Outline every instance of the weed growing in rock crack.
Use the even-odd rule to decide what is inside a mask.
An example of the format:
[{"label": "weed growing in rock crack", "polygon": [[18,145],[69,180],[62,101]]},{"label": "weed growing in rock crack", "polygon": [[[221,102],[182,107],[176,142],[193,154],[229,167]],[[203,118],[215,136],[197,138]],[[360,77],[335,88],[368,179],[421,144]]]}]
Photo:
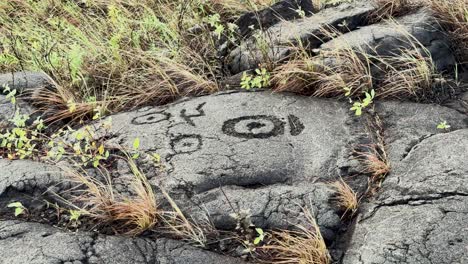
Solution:
[{"label": "weed growing in rock crack", "polygon": [[357,116],[361,116],[362,114],[363,109],[367,108],[370,104],[372,104],[375,97],[375,91],[373,90],[372,89],[370,93],[366,92],[365,93],[365,97],[362,101],[358,102],[354,102],[352,108],[351,106],[350,110],[355,111],[355,115]]},{"label": "weed growing in rock crack", "polygon": [[344,211],[343,217],[346,216],[352,216],[357,211],[359,204],[359,200],[356,192],[342,179],[331,184],[331,187],[335,190],[336,194],[334,199],[339,207]]},{"label": "weed growing in rock crack", "polygon": [[452,127],[446,122],[448,121],[443,121],[441,122],[437,125],[437,129],[444,130],[448,130]]},{"label": "weed growing in rock crack", "polygon": [[8,208],[14,208],[14,213],[15,217],[19,217],[18,216],[23,214],[27,214],[28,211],[26,207],[20,202],[14,202],[7,205]]},{"label": "weed growing in rock crack", "polygon": [[90,176],[85,175],[70,170],[71,177],[84,188],[74,190],[75,199],[72,202],[84,214],[99,221],[100,223],[109,225],[118,233],[122,233],[130,235],[137,235],[149,230],[159,223],[162,212],[158,207],[158,202],[152,188],[145,177],[136,167],[136,166],[130,158],[129,163],[134,177],[131,186],[134,196],[130,197],[120,194],[113,190],[112,181],[107,173],[102,172],[106,182],[104,183]]},{"label": "weed growing in rock crack", "polygon": [[16,90],[10,90],[9,86],[4,86],[4,93],[7,93],[6,97],[16,109],[14,117],[8,121],[14,126],[11,129],[7,126],[0,130],[0,155],[8,158],[9,159],[21,159],[30,158],[35,154],[37,155],[39,151],[38,144],[40,143],[39,136],[42,131],[45,127],[43,120],[38,117],[30,127],[26,123],[30,120],[30,116],[20,113],[19,106],[16,105]]},{"label": "weed growing in rock crack", "polygon": [[262,69],[256,69],[254,74],[252,75],[248,74],[244,71],[241,81],[241,88],[248,90],[253,89],[259,89],[267,87],[270,85],[270,73],[264,68],[260,68]]},{"label": "weed growing in rock crack", "polygon": [[69,210],[70,215],[69,220],[69,221],[73,227],[78,227],[81,223],[80,218],[82,214],[83,213],[79,210]]},{"label": "weed growing in rock crack", "polygon": [[307,227],[302,225],[297,226],[297,231],[283,230],[277,231],[273,231],[267,245],[262,246],[258,248],[262,260],[263,260],[267,263],[288,263],[311,264],[327,264],[331,262],[331,258],[326,245],[319,228],[313,216],[308,210],[304,212],[310,226]]},{"label": "weed growing in rock crack", "polygon": [[[291,92],[319,97],[336,97],[343,96],[343,90],[349,96],[354,96],[373,89],[372,77],[370,68],[371,64],[370,57],[364,50],[356,50],[347,45],[343,45],[330,50],[321,51],[318,56],[311,55],[304,47],[300,47],[293,59],[274,69],[272,81],[273,90],[277,92]],[[323,34],[328,35],[339,34],[334,30],[327,30],[323,29]],[[326,58],[333,58],[331,60]]]}]

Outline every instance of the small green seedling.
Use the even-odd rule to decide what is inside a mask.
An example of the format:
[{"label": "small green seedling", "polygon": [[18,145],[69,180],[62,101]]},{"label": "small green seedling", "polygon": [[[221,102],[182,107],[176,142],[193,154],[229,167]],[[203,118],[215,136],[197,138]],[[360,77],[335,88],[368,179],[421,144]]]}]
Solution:
[{"label": "small green seedling", "polygon": [[257,88],[259,89],[267,87],[270,85],[270,80],[271,76],[269,72],[264,68],[260,69],[256,69],[255,72],[255,76],[248,74],[244,72],[242,77],[241,80],[241,88],[248,90],[252,89],[253,88]]},{"label": "small green seedling", "polygon": [[133,159],[139,159],[137,158],[141,155],[138,152],[140,145],[140,140],[139,138],[135,138],[133,142],[133,151],[135,152],[132,156]]},{"label": "small green seedling", "polygon": [[373,103],[373,99],[375,98],[375,91],[373,90],[372,89],[370,93],[366,92],[365,91],[365,96],[364,100],[361,101],[363,102],[354,102],[353,107],[349,110],[355,111],[355,115],[357,116],[361,116],[362,114],[362,110],[368,106]]},{"label": "small green seedling", "polygon": [[452,127],[446,122],[448,121],[442,121],[444,122],[440,122],[437,126],[437,129],[446,130],[450,129]]},{"label": "small green seedling", "polygon": [[12,104],[15,105],[16,103],[16,97],[15,97],[17,92],[16,89],[11,90],[9,86],[5,84],[3,86],[3,93],[6,94],[6,99],[9,99]]},{"label": "small green seedling", "polygon": [[21,202],[14,202],[7,205],[8,208],[15,208],[15,212],[14,213],[15,217],[19,217],[18,216],[25,213],[27,209],[23,206]]},{"label": "small green seedling", "polygon": [[81,211],[77,210],[69,210],[70,216],[70,217],[69,221],[72,222],[78,222],[80,217],[81,217]]},{"label": "small green seedling", "polygon": [[262,228],[255,228],[256,231],[258,235],[254,240],[254,245],[257,245],[264,241],[265,235],[265,234]]}]

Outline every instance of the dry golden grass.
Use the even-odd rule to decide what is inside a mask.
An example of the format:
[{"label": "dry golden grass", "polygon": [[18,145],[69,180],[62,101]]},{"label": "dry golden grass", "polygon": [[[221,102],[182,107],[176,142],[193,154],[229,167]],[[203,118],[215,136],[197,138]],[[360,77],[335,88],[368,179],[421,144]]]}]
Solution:
[{"label": "dry golden grass", "polygon": [[357,211],[359,204],[359,200],[356,192],[342,179],[331,183],[331,187],[336,191],[335,198],[336,203],[341,209],[345,210],[343,216],[350,215],[352,216]]},{"label": "dry golden grass", "polygon": [[350,48],[349,45],[344,45],[335,49],[322,51],[318,56],[313,56],[309,55],[304,51],[299,52],[296,58],[276,68],[273,73],[272,83],[274,91],[281,92],[292,92],[319,97],[339,97],[349,93],[348,95],[352,96],[372,89],[373,81],[370,69],[371,64],[370,57],[363,51]]},{"label": "dry golden grass", "polygon": [[74,199],[74,204],[79,204],[80,211],[86,214],[86,215],[99,221],[99,224],[103,224],[112,228],[115,232],[130,235],[138,235],[146,231],[151,229],[159,223],[164,211],[158,210],[158,202],[152,188],[145,177],[136,167],[133,161],[129,161],[129,164],[135,177],[132,182],[130,190],[135,193],[130,197],[114,192],[110,177],[107,173],[102,173],[106,180],[104,183],[90,176],[75,172],[71,172],[73,180],[82,186],[78,194]]},{"label": "dry golden grass", "polygon": [[331,262],[331,258],[326,245],[319,228],[314,218],[310,212],[304,211],[305,214],[310,225],[310,227],[299,226],[297,231],[284,230],[271,232],[271,239],[268,244],[259,248],[261,252],[266,254],[267,258],[266,263],[285,264],[289,264],[293,263],[300,264],[327,264]]},{"label": "dry golden grass", "polygon": [[421,6],[421,0],[374,0],[375,5],[377,6],[377,10],[373,12],[370,16],[371,22],[376,22],[380,21],[384,19],[402,16],[416,9]]},{"label": "dry golden grass", "polygon": [[187,218],[179,207],[173,199],[169,195],[166,191],[162,190],[162,192],[166,199],[170,204],[172,208],[172,211],[164,213],[164,217],[162,218],[164,227],[168,230],[171,235],[175,236],[180,239],[193,243],[197,246],[205,248],[207,245],[207,235],[209,235],[217,232],[215,228],[211,222],[208,218],[204,222],[199,224],[195,223]]},{"label": "dry golden grass", "polygon": [[370,144],[361,146],[362,151],[356,151],[355,153],[358,158],[357,158],[363,166],[364,168],[362,172],[368,174],[370,174],[373,179],[378,180],[384,179],[387,174],[391,171],[391,167],[385,152],[384,147],[380,144]]},{"label": "dry golden grass", "polygon": [[429,5],[431,7],[444,29],[448,31],[450,35],[454,42],[454,46],[458,51],[459,59],[462,64],[468,63],[468,2],[465,0],[423,0],[425,4]]},{"label": "dry golden grass", "polygon": [[398,98],[422,98],[431,93],[434,81],[434,80],[440,76],[436,72],[436,68],[430,55],[426,55],[417,48],[411,49],[402,49],[398,55],[396,56],[385,58],[384,68],[385,74],[383,82],[380,85],[379,96],[383,98],[387,97]]}]

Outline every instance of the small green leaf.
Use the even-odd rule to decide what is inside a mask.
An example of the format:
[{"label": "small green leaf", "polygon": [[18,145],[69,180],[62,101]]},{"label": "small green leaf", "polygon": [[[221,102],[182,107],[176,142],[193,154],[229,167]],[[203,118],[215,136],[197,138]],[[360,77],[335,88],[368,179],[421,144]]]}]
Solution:
[{"label": "small green leaf", "polygon": [[15,202],[8,204],[7,207],[10,208],[14,208],[23,207],[22,203],[20,202]]},{"label": "small green leaf", "polygon": [[134,150],[138,150],[140,146],[140,140],[139,138],[135,138],[133,142],[133,148]]},{"label": "small green leaf", "polygon": [[16,217],[20,215],[24,212],[24,208],[17,207],[16,209],[15,207],[15,215],[14,213],[15,217]]},{"label": "small green leaf", "polygon": [[258,245],[261,241],[261,237],[258,237],[254,239],[254,245]]},{"label": "small green leaf", "polygon": [[256,231],[259,235],[263,235],[264,233],[263,229],[259,228],[254,229],[256,230]]}]

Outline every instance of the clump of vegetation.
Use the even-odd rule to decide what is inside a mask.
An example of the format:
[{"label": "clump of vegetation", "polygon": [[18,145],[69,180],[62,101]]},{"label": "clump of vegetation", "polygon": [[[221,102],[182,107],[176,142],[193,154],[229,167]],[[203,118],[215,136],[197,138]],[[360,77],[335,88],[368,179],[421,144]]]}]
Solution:
[{"label": "clump of vegetation", "polygon": [[278,231],[272,231],[268,246],[267,244],[259,248],[262,254],[265,254],[266,263],[288,263],[311,264],[326,264],[331,263],[331,258],[326,245],[319,228],[314,218],[309,211],[304,211],[305,215],[308,221],[309,227],[301,226],[303,225],[297,226],[297,231],[284,230]]},{"label": "clump of vegetation", "polygon": [[[221,62],[216,56],[216,43],[221,36],[235,34],[232,23],[236,16],[248,10],[256,10],[272,4],[273,0],[225,1],[212,0],[180,1],[159,0],[155,1],[114,0],[108,1],[70,1],[47,0],[45,1],[8,1],[0,4],[0,19],[2,27],[0,34],[0,72],[17,71],[25,69],[46,72],[55,82],[56,90],[44,90],[35,97],[34,102],[43,110],[52,110],[48,121],[73,119],[77,120],[86,116],[92,116],[95,109],[100,108],[103,114],[130,108],[153,102],[163,104],[185,95],[196,95],[218,91],[218,81],[222,77]],[[76,106],[70,111],[70,104]]]},{"label": "clump of vegetation", "polygon": [[431,7],[444,29],[448,31],[450,36],[454,43],[453,47],[457,50],[458,55],[460,63],[466,65],[468,58],[468,6],[465,0],[422,0]]},{"label": "clump of vegetation", "polygon": [[335,200],[337,204],[340,208],[344,210],[344,212],[343,216],[350,215],[352,216],[357,210],[359,205],[359,201],[357,193],[342,179],[341,179],[331,184],[331,187],[336,191],[336,195]]},{"label": "clump of vegetation", "polygon": [[102,182],[90,176],[88,176],[70,170],[73,179],[83,187],[78,189],[72,194],[77,197],[72,202],[77,205],[81,213],[98,220],[100,224],[109,225],[118,233],[122,233],[132,235],[137,235],[151,229],[161,221],[163,211],[158,208],[159,201],[156,198],[154,191],[144,175],[139,171],[133,161],[129,160],[129,164],[133,174],[134,178],[130,188],[135,196],[125,196],[113,190],[112,181],[107,173],[103,173],[106,182]]},{"label": "clump of vegetation", "polygon": [[241,88],[248,90],[257,88],[258,89],[265,88],[269,86],[270,84],[270,73],[264,68],[260,68],[262,69],[256,69],[254,75],[251,75],[245,72],[243,74],[241,81]]},{"label": "clump of vegetation", "polygon": [[274,90],[278,92],[283,92],[285,91],[320,97],[338,97],[347,94],[348,96],[359,94],[372,89],[372,76],[370,70],[370,62],[369,57],[364,52],[355,50],[350,47],[341,47],[328,51],[323,51],[317,56],[313,56],[304,51],[298,53],[296,58],[276,68],[274,72],[272,81]]},{"label": "clump of vegetation", "polygon": [[28,211],[26,207],[20,202],[14,202],[7,205],[8,208],[14,208],[14,213],[15,217],[18,217],[19,215],[26,214]]},{"label": "clump of vegetation", "polygon": [[436,79],[439,79],[440,75],[436,73],[436,69],[433,60],[429,54],[425,54],[416,47],[412,49],[402,49],[399,56],[391,57],[385,59],[385,72],[384,80],[382,81],[379,94],[383,97],[423,98],[431,95],[433,85]]},{"label": "clump of vegetation", "polygon": [[377,10],[373,12],[370,16],[371,22],[377,22],[385,19],[397,17],[402,16],[422,6],[422,2],[419,0],[374,0],[375,5],[377,6]]},{"label": "clump of vegetation", "polygon": [[447,121],[443,121],[441,122],[437,125],[437,129],[445,130],[449,130],[451,127],[448,123]]}]

